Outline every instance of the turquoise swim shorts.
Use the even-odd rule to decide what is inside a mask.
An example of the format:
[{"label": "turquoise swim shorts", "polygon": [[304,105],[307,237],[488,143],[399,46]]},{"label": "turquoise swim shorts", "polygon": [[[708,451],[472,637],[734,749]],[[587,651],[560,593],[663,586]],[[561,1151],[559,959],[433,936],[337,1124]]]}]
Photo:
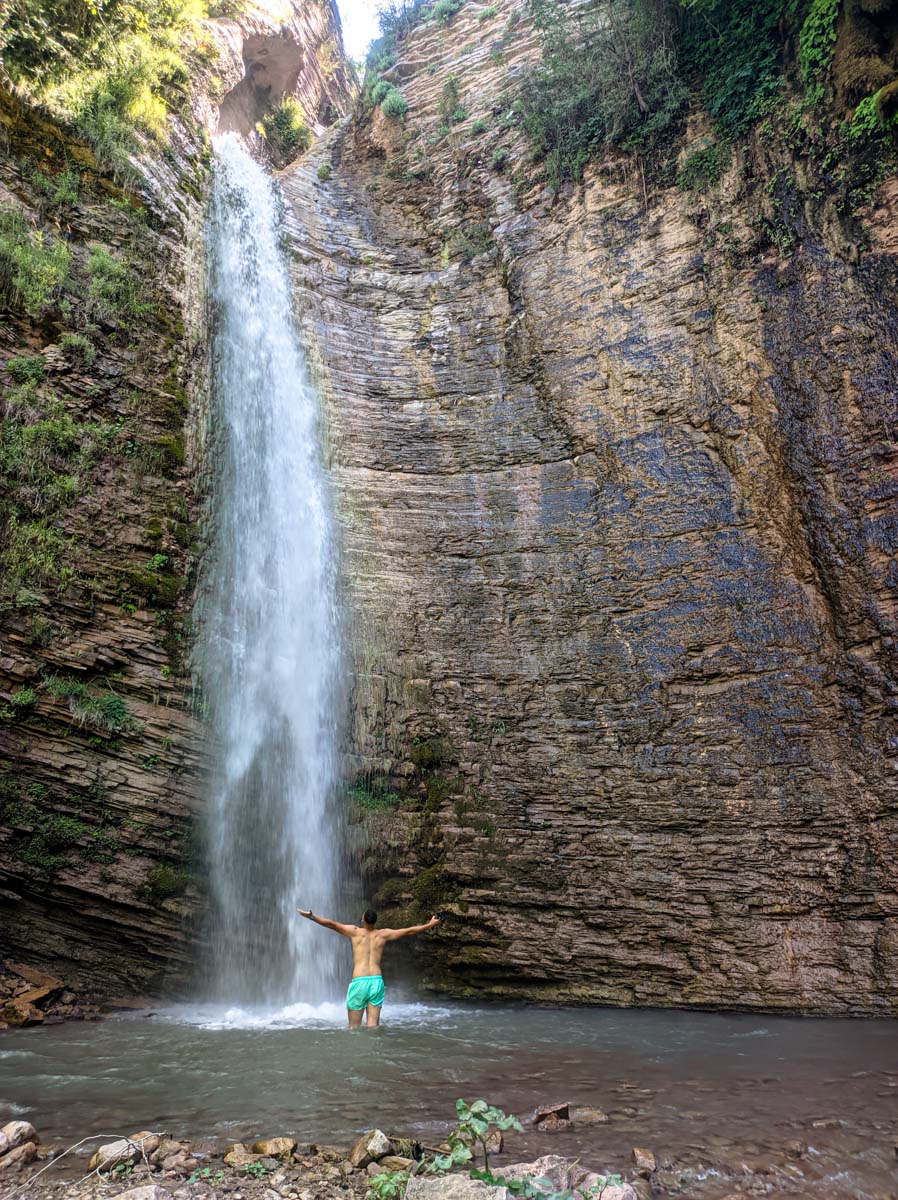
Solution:
[{"label": "turquoise swim shorts", "polygon": [[347,993],[346,1005],[348,1009],[353,1011],[364,1010],[368,1005],[379,1006],[383,1005],[385,994],[385,986],[382,976],[377,976],[358,977],[351,980]]}]

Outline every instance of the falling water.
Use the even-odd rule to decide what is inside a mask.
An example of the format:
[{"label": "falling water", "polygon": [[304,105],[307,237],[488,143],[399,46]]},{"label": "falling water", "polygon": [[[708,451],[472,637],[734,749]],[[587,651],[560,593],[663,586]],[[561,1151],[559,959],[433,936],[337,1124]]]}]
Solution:
[{"label": "falling water", "polygon": [[298,903],[322,913],[333,908],[338,886],[338,833],[332,801],[336,774],[336,685],[339,663],[333,537],[319,443],[316,399],[292,321],[290,287],[279,241],[279,196],[272,180],[231,133],[218,140],[210,226],[210,288],[213,307],[213,418],[219,443],[213,543],[207,565],[200,621],[199,673],[216,741],[216,768],[211,799],[208,847],[215,914],[212,973],[218,998],[241,1003],[315,1002],[334,996],[339,938],[330,938],[294,914]]}]

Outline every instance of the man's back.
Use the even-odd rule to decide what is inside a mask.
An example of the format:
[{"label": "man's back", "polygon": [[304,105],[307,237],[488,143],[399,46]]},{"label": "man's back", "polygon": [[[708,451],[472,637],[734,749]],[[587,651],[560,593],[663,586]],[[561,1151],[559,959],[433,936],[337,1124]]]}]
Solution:
[{"label": "man's back", "polygon": [[363,1010],[367,1010],[367,1025],[372,1028],[378,1024],[385,991],[380,969],[384,946],[389,942],[433,928],[440,923],[436,915],[424,924],[398,929],[375,929],[377,914],[371,910],[364,912],[362,926],[345,924],[317,916],[310,910],[298,909],[301,915],[350,939],[353,952],[353,974],[347,994],[347,1004],[350,1028],[359,1028]]}]

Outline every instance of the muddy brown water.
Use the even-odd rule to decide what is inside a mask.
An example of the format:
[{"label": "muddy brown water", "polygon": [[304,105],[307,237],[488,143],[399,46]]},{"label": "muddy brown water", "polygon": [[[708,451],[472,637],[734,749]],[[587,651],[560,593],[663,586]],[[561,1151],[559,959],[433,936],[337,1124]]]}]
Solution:
[{"label": "muddy brown water", "polygon": [[[654,1194],[713,1200],[732,1195],[802,1196],[833,1200],[879,1200],[898,1196],[898,1021],[836,1020],[635,1010],[447,1006],[391,1003],[389,997],[381,1030],[350,1034],[343,1029],[341,1007],[297,1005],[274,1013],[188,1008],[0,1034],[0,1110],[31,1119],[46,1141],[65,1145],[92,1133],[124,1134],[140,1128],[165,1129],[175,1136],[229,1141],[284,1134],[306,1141],[347,1145],[359,1131],[374,1125],[434,1144],[449,1127],[456,1097],[482,1097],[524,1118],[538,1105],[559,1100],[600,1107],[610,1119],[604,1124],[545,1134],[525,1123],[525,1134],[513,1136],[500,1163],[556,1152],[598,1169],[630,1171],[633,1146],[651,1148],[661,1165]],[[807,1146],[799,1159],[789,1155],[790,1141]]]}]

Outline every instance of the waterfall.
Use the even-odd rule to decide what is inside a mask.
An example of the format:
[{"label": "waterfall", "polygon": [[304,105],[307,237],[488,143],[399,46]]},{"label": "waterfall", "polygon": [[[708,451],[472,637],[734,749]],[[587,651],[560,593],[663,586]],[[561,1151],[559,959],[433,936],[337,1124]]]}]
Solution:
[{"label": "waterfall", "polygon": [[217,455],[213,533],[198,612],[198,672],[213,733],[214,763],[207,841],[215,922],[210,941],[216,998],[228,1001],[264,1004],[334,999],[341,939],[327,935],[295,914],[297,905],[330,914],[339,893],[339,833],[335,811],[337,696],[340,656],[335,594],[334,538],[321,455],[316,398],[293,323],[289,280],[280,244],[280,199],[274,181],[248,154],[234,133],[218,138],[209,230],[210,290],[213,312],[212,409]]}]

